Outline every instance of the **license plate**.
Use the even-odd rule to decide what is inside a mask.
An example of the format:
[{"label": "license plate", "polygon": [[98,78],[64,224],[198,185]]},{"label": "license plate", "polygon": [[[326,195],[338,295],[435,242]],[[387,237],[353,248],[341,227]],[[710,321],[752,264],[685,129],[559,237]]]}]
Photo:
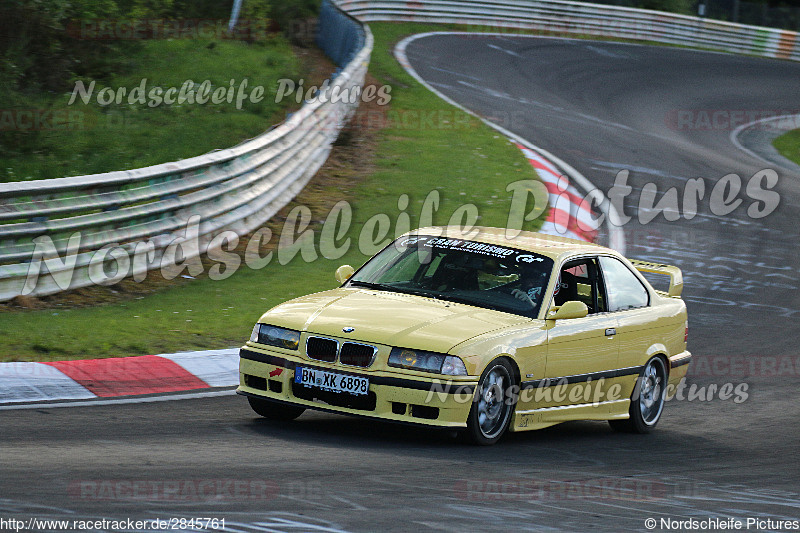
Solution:
[{"label": "license plate", "polygon": [[314,387],[333,392],[354,394],[355,395],[367,395],[369,388],[369,381],[367,378],[356,376],[303,367],[297,367],[295,370],[294,382],[301,385]]}]

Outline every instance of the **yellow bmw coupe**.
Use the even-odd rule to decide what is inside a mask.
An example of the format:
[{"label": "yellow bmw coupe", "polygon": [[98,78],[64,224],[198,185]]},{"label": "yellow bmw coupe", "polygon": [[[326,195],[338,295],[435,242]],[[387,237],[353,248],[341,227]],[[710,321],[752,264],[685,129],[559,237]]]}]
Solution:
[{"label": "yellow bmw coupe", "polygon": [[[240,353],[240,383],[237,392],[246,396],[255,413],[272,419],[292,420],[308,409],[460,430],[475,444],[494,444],[505,432],[538,429],[569,420],[608,420],[615,430],[648,433],[661,418],[665,400],[685,375],[692,355],[686,349],[688,326],[686,306],[680,296],[683,284],[678,267],[628,260],[610,248],[564,238],[520,231],[512,238],[506,229],[477,228],[467,237],[455,228],[423,228],[403,235],[356,270],[346,265],[336,270],[338,288],[290,300],[264,313]],[[668,290],[655,290],[641,272],[668,275]]]}]

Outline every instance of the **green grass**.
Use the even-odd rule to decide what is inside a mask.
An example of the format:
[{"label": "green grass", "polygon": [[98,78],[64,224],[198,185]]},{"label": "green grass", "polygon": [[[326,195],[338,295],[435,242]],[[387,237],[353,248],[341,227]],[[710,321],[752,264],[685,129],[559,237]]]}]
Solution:
[{"label": "green grass", "polygon": [[[250,44],[235,41],[179,40],[144,41],[138,53],[129,58],[126,75],[117,75],[104,85],[97,81],[89,104],[79,98],[68,105],[74,86],[66,94],[26,96],[14,106],[19,109],[48,109],[57,120],[47,121],[36,131],[10,131],[6,123],[0,153],[0,182],[54,178],[136,168],[200,155],[215,149],[233,146],[264,131],[273,123],[281,120],[281,112],[289,102],[275,103],[278,79],[299,77],[299,62],[284,39],[276,37],[264,43]],[[123,86],[128,93],[146,77],[146,91],[154,87],[180,87],[187,79],[199,84],[208,79],[214,87],[228,87],[232,78],[237,88],[242,80],[248,79],[247,96],[256,85],[264,86],[264,100],[256,104],[246,101],[240,110],[234,103],[176,104],[151,107],[136,103],[129,105],[127,93],[120,104],[98,105],[97,94],[106,86],[115,91]],[[87,90],[91,80],[83,80]]]},{"label": "green grass", "polygon": [[[260,314],[268,308],[293,297],[335,287],[334,269],[341,264],[361,265],[368,257],[359,251],[358,240],[366,221],[380,213],[388,217],[394,235],[402,218],[397,199],[406,193],[409,197],[408,213],[411,227],[418,227],[420,207],[428,192],[438,190],[442,199],[432,223],[445,225],[458,207],[471,202],[478,209],[480,225],[503,227],[507,223],[510,201],[507,184],[522,179],[538,179],[519,150],[489,127],[449,106],[406,74],[391,54],[394,44],[404,35],[438,29],[442,26],[406,24],[372,24],[375,42],[370,71],[380,84],[387,83],[394,87],[387,115],[392,126],[379,131],[372,175],[353,186],[317,191],[317,195],[348,199],[353,207],[353,221],[348,234],[352,246],[343,257],[332,260],[321,258],[307,264],[298,256],[283,267],[276,259],[260,271],[243,267],[225,281],[212,281],[206,278],[186,281],[141,299],[90,308],[0,313],[1,360],[50,360],[134,355],[242,345]],[[437,115],[422,128],[408,118],[423,112]],[[542,221],[527,222],[524,229],[535,230]],[[320,226],[313,226],[319,251]]]},{"label": "green grass", "polygon": [[773,146],[777,149],[780,154],[794,162],[800,165],[800,129],[796,129],[785,133],[773,140]]}]

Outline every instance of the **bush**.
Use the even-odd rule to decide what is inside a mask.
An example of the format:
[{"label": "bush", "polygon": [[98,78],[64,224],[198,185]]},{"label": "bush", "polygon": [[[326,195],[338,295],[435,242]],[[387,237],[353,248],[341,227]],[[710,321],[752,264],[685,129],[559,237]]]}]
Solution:
[{"label": "bush", "polygon": [[[5,29],[0,34],[0,97],[7,96],[7,91],[39,92],[65,90],[75,76],[88,77],[104,80],[113,74],[125,69],[125,59],[136,45],[135,41],[82,40],[73,30],[81,21],[100,19],[203,19],[227,20],[231,14],[232,1],[206,0],[4,0],[0,5],[0,18]],[[290,30],[296,20],[312,17],[319,11],[319,0],[244,0],[239,19],[252,19],[273,20],[279,28]]]},{"label": "bush", "polygon": [[[51,109],[59,96],[72,90],[76,79],[92,79],[103,85],[116,76],[124,75],[134,67],[132,58],[138,57],[144,46],[141,40],[117,40],[87,39],[81,32],[82,25],[98,21],[122,21],[162,19],[206,19],[226,22],[230,16],[233,0],[0,0],[0,18],[3,22],[3,30],[0,34],[0,101],[5,109]],[[284,28],[287,35],[290,29],[299,27],[292,21],[313,17],[319,8],[319,0],[244,0],[239,19],[265,21],[257,27],[272,34]],[[17,131],[6,129],[0,123],[0,155],[25,154],[45,150],[40,141],[42,135],[35,130]],[[244,32],[252,45],[252,34]],[[310,27],[304,22],[300,27]]]}]

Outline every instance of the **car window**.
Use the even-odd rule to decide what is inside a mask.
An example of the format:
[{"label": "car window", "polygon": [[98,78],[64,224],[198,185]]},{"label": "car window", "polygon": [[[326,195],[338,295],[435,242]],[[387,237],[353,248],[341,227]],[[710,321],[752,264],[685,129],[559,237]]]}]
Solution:
[{"label": "car window", "polygon": [[583,258],[565,263],[561,268],[559,280],[554,290],[554,305],[562,305],[568,301],[580,301],[586,304],[590,314],[606,311],[605,296],[602,290],[602,285],[599,280],[597,261],[595,258]]},{"label": "car window", "polygon": [[609,257],[602,257],[600,261],[608,298],[608,306],[610,311],[615,311],[649,306],[649,294],[638,278],[618,259]]},{"label": "car window", "polygon": [[[382,280],[384,283],[391,282],[395,282],[407,280],[413,277],[420,269],[420,263],[419,258],[414,256],[414,254],[406,254],[408,255],[395,257],[395,261],[386,268],[383,272]],[[424,276],[429,277],[436,270],[439,258],[435,258],[432,262],[427,263],[423,270]]]},{"label": "car window", "polygon": [[541,307],[553,265],[552,259],[533,252],[468,240],[421,236],[402,238],[380,252],[351,277],[347,285],[407,293],[466,304],[536,318]]}]

